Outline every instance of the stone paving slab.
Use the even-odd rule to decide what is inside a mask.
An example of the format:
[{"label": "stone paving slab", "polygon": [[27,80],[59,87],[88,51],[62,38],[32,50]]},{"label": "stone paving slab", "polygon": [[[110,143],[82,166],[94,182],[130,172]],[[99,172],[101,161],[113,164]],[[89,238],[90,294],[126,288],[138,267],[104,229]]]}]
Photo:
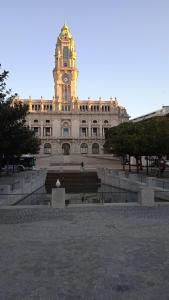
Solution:
[{"label": "stone paving slab", "polygon": [[56,300],[74,300],[78,299],[91,300],[164,300],[169,300],[169,206],[148,208],[142,207],[95,207],[58,209],[44,208],[0,209],[0,300]]}]

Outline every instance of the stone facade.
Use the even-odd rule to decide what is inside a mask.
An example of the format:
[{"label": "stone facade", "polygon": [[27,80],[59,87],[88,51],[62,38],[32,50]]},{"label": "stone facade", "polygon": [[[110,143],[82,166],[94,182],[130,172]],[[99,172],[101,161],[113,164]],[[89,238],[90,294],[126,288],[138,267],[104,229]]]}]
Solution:
[{"label": "stone facade", "polygon": [[128,120],[129,118],[125,108],[119,105],[116,98],[110,98],[110,100],[104,100],[100,98],[96,100],[91,99],[83,100],[78,99],[77,94],[77,85],[78,71],[76,65],[76,55],[75,42],[67,25],[63,25],[56,44],[55,57],[55,66],[53,71],[55,95],[52,100],[41,99],[35,100],[30,97],[23,102],[28,104],[30,113],[27,117],[26,123],[35,133],[41,140],[41,154],[56,154],[91,153],[96,154],[103,153],[104,136],[107,129],[120,123]]}]

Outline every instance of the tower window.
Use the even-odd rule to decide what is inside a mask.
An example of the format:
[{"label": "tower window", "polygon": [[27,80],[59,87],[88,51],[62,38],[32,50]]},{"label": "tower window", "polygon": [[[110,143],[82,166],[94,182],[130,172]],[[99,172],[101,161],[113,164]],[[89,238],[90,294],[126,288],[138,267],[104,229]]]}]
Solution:
[{"label": "tower window", "polygon": [[69,56],[69,50],[67,46],[66,45],[63,49],[63,60],[66,61],[68,60]]}]

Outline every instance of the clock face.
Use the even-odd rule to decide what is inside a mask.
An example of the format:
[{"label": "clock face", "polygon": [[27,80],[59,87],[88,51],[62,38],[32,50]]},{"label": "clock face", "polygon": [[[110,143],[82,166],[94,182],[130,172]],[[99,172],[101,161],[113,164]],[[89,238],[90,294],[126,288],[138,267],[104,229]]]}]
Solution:
[{"label": "clock face", "polygon": [[65,73],[62,75],[62,80],[65,84],[69,84],[70,80],[70,78],[69,74]]}]

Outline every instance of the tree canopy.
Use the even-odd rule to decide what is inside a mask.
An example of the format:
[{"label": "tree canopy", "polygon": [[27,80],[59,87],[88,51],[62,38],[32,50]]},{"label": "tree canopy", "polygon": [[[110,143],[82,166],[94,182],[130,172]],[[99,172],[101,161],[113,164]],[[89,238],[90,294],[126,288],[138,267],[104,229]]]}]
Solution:
[{"label": "tree canopy", "polygon": [[7,90],[6,83],[7,78],[9,72],[4,70],[2,71],[0,68],[0,169],[1,167],[2,159],[15,156],[19,156],[23,154],[30,153],[34,154],[38,153],[40,145],[40,141],[29,128],[25,126],[25,118],[28,113],[28,106],[19,101],[15,101],[17,94],[11,95],[11,90]]},{"label": "tree canopy", "polygon": [[135,123],[131,122],[123,123],[115,127],[109,129],[105,136],[105,142],[104,147],[107,151],[115,154],[124,158],[128,155],[129,157],[134,156],[136,159],[136,165],[138,166],[139,159],[143,156],[155,156],[159,158],[165,155],[169,155],[169,119],[166,115],[166,117],[157,117],[149,119],[139,122]]}]

